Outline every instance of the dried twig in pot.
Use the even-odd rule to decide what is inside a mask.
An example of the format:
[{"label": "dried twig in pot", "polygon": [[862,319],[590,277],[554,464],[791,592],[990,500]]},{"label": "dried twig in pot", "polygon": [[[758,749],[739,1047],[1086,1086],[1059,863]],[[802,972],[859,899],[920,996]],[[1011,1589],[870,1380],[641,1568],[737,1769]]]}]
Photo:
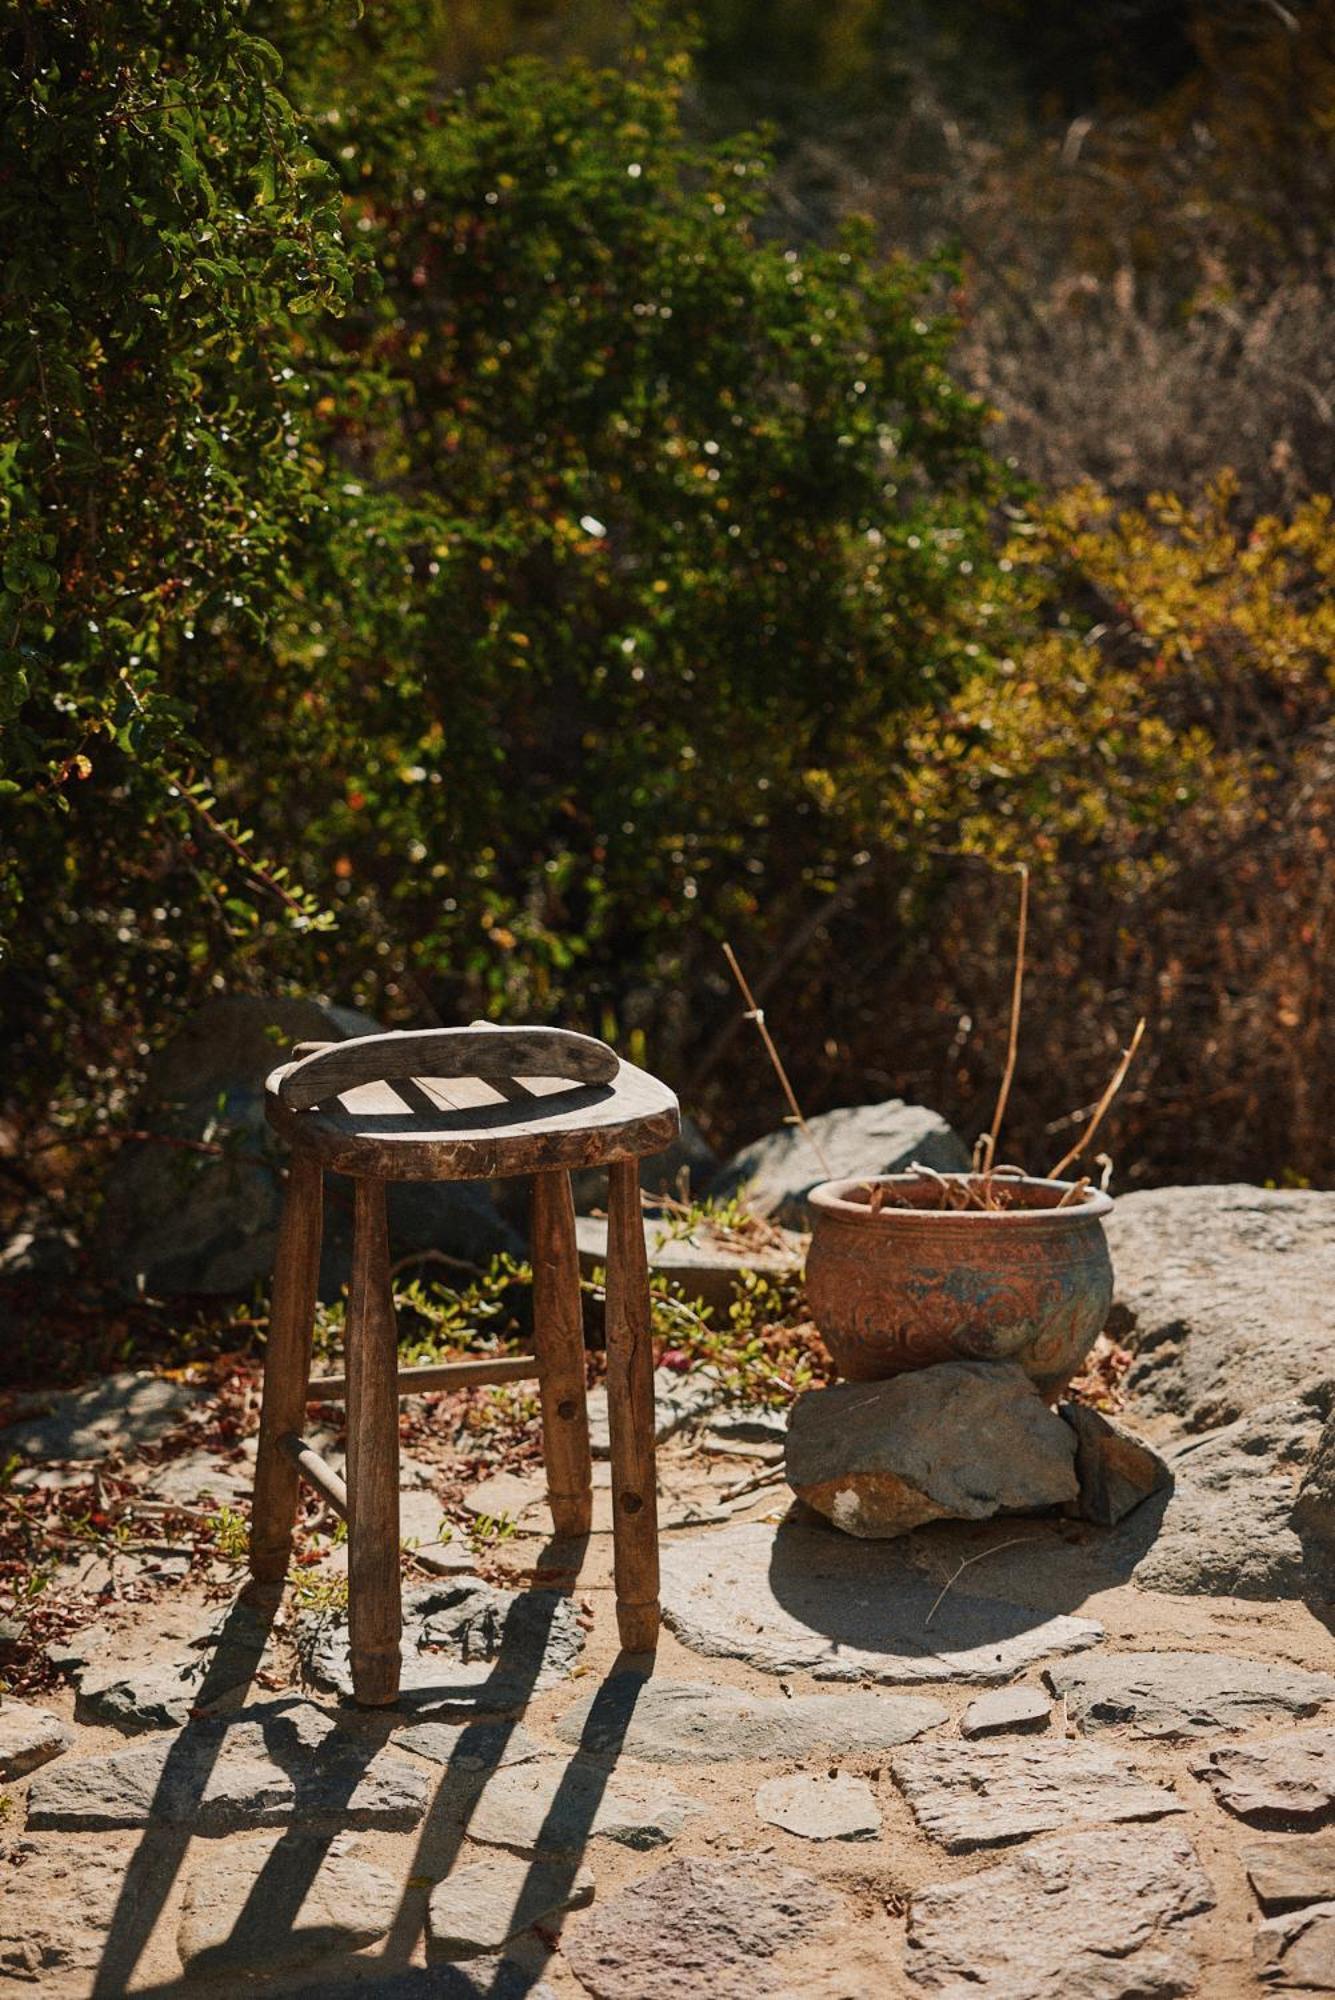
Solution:
[{"label": "dried twig in pot", "polygon": [[1123,1052],[1117,1067],[1082,1136],[1050,1171],[1047,1178],[1057,1180],[1088,1146],[1123,1082],[1145,1032],[1146,1022],[1143,1016],[1138,1022],[1130,1044]]}]

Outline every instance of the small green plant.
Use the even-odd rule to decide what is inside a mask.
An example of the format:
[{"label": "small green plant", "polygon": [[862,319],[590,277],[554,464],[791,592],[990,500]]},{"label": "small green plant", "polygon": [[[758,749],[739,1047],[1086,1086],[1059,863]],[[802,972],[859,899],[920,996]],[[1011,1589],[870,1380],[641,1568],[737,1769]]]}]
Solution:
[{"label": "small green plant", "polygon": [[215,1551],[225,1562],[240,1564],[246,1560],[249,1547],[249,1524],[245,1516],[228,1506],[223,1506],[208,1517],[208,1523],[213,1539]]},{"label": "small green plant", "polygon": [[495,1546],[503,1544],[514,1537],[517,1532],[517,1524],[507,1513],[497,1515],[483,1514],[474,1518],[467,1529],[470,1548],[475,1555],[482,1555]]},{"label": "small green plant", "polygon": [[339,1614],[347,1611],[349,1596],[348,1578],[344,1575],[323,1575],[300,1573],[293,1582],[292,1592],[293,1601],[300,1610],[321,1614]]}]

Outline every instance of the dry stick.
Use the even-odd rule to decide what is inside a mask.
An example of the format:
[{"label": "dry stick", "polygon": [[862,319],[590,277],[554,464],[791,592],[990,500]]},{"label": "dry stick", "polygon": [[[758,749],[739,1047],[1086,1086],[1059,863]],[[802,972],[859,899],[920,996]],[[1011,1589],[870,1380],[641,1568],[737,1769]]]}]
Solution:
[{"label": "dry stick", "polygon": [[826,1155],[804,1118],[779,1054],[767,1027],[763,1011],[757,1004],[730,943],[724,941],[722,949],[747,1006],[749,1019],[754,1021],[789,1105],[794,1120],[811,1146],[827,1179],[833,1177],[833,1171]]},{"label": "dry stick", "polygon": [[1047,1179],[1058,1180],[1061,1175],[1087,1147],[1123,1082],[1145,1032],[1146,1022],[1143,1016],[1138,1022],[1129,1047],[1124,1051],[1115,1072],[1082,1136],[1049,1173]]},{"label": "dry stick", "polygon": [[924,1620],[924,1629],[930,1624],[942,1602],[964,1569],[978,1561],[1012,1547],[1038,1540],[1034,1535],[1012,1539],[990,1547],[962,1560],[941,1590]]},{"label": "dry stick", "polygon": [[994,1164],[998,1140],[1016,1067],[1025,965],[1029,890],[1029,870],[1027,864],[1020,862],[1017,866],[1021,884],[1018,930],[1006,1064],[991,1124],[983,1148],[983,1173],[990,1173]]}]

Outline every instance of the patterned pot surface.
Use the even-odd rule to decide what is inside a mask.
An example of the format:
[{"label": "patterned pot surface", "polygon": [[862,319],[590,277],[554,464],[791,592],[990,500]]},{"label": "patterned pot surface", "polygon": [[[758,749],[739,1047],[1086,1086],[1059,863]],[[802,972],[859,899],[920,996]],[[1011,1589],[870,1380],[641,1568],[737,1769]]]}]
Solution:
[{"label": "patterned pot surface", "polygon": [[1112,1207],[1110,1196],[1093,1190],[1064,1208],[1055,1207],[1069,1184],[1033,1179],[1007,1181],[1014,1206],[996,1211],[869,1206],[871,1189],[879,1184],[905,1198],[926,1203],[940,1196],[915,1175],[826,1182],[810,1192],[813,1232],[806,1270],[806,1291],[813,1316],[842,1375],[853,1380],[878,1379],[952,1359],[1011,1359],[1022,1365],[1049,1400],[1064,1390],[1105,1325],[1114,1278],[1102,1220]]}]

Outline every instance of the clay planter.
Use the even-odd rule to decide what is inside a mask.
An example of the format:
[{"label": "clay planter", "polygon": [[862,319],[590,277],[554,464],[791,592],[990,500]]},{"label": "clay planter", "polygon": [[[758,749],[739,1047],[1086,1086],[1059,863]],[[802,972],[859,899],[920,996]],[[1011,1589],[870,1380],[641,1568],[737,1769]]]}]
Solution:
[{"label": "clay planter", "polygon": [[814,1188],[808,1197],[814,1225],[805,1278],[810,1309],[842,1375],[855,1380],[878,1379],[953,1359],[1014,1359],[1050,1400],[1058,1395],[1078,1369],[1105,1324],[1114,1282],[1102,1221],[1113,1205],[1108,1195],[1093,1190],[1065,1208],[1056,1208],[1068,1184],[1034,1179],[1007,1181],[1013,1206],[999,1211],[931,1209],[940,1192],[913,1175],[881,1177],[880,1185],[915,1204],[912,1208],[868,1205],[874,1180],[831,1181]]}]

